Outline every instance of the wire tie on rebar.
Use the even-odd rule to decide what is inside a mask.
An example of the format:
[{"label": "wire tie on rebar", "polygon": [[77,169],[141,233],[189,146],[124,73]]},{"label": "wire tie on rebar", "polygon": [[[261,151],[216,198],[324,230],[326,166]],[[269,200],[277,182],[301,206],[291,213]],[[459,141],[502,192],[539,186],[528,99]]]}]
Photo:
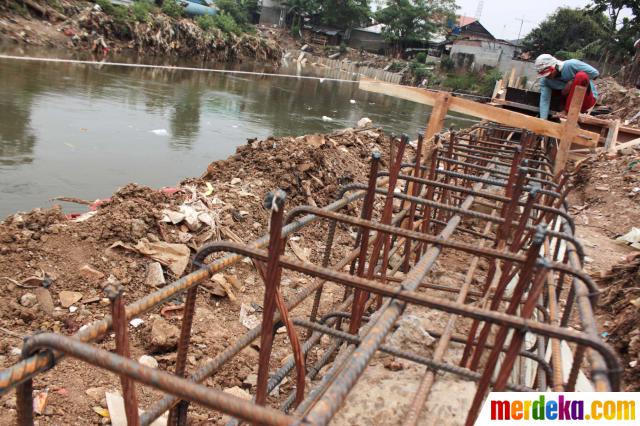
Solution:
[{"label": "wire tie on rebar", "polygon": [[38,330],[31,335],[23,337],[23,346],[21,354],[21,358],[24,360],[32,356],[37,352],[47,357],[47,364],[44,368],[43,372],[47,371],[53,368],[56,364],[56,360],[54,355],[53,350],[46,348],[39,350],[29,352],[26,350],[28,346],[27,342],[35,335],[46,333],[49,331],[43,330]]},{"label": "wire tie on rebar", "polygon": [[265,197],[263,204],[264,208],[273,212],[278,212],[284,205],[286,197],[286,193],[281,189],[276,189],[276,190],[268,193]]}]

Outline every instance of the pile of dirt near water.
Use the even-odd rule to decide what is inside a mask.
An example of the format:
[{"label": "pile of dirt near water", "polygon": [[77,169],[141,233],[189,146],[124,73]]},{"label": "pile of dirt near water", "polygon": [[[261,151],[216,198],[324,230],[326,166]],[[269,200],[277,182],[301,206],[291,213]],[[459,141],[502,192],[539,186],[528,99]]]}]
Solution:
[{"label": "pile of dirt near water", "polygon": [[635,127],[640,127],[640,90],[634,87],[626,87],[621,85],[613,77],[605,77],[595,81],[597,89],[599,93],[598,103],[611,107],[611,114],[597,116],[600,118],[620,119],[624,125]]},{"label": "pile of dirt near water", "polygon": [[[110,314],[110,304],[103,291],[104,284],[116,282],[122,284],[128,304],[168,284],[190,271],[190,258],[204,244],[222,240],[247,243],[267,233],[269,214],[261,205],[267,192],[279,187],[288,191],[286,210],[301,204],[324,205],[334,200],[339,185],[350,182],[365,183],[372,151],[381,151],[385,165],[388,160],[389,140],[380,129],[341,130],[333,134],[270,138],[241,146],[229,159],[212,163],[202,177],[187,179],[174,187],[157,189],[131,184],[120,189],[110,198],[79,207],[83,212],[66,216],[59,207],[11,215],[0,224],[0,369],[9,367],[19,360],[23,337],[40,332],[53,332],[69,335]],[[260,276],[249,262],[239,262],[200,286],[188,360],[190,371],[202,365],[247,331],[243,318],[243,309],[261,309],[264,288]],[[37,419],[40,425],[71,424],[109,424],[108,405],[104,395],[121,390],[117,376],[69,358],[61,365],[38,376],[34,382],[36,396],[44,397],[47,405]],[[140,315],[129,327],[132,358],[144,357],[164,371],[174,371],[183,298],[179,295],[167,304]],[[249,346],[205,383],[209,386],[230,391],[242,386],[244,392],[254,391],[259,351]],[[286,249],[288,256],[318,259],[324,246],[326,227],[316,224],[296,234]],[[10,393],[0,398],[1,424],[16,424],[16,394]],[[194,405],[189,416],[198,424],[225,424],[221,414]],[[293,273],[282,281],[283,297],[290,298],[313,279]],[[291,352],[289,342],[278,333],[274,347],[272,368]],[[141,407],[147,407],[162,396],[148,387],[138,387]],[[353,236],[339,232],[336,238],[336,258],[353,246]],[[326,290],[335,296],[322,302],[326,311],[342,291],[329,285]],[[115,342],[109,334],[95,345],[112,352]],[[291,381],[281,386],[280,398],[284,398],[293,385]],[[308,312],[312,302],[310,298],[298,309]],[[413,156],[413,150],[409,148],[406,158]]]},{"label": "pile of dirt near water", "polygon": [[616,265],[598,281],[603,293],[601,305],[611,316],[608,339],[609,343],[613,345],[623,359],[625,391],[640,391],[640,253],[629,256],[628,261]]}]

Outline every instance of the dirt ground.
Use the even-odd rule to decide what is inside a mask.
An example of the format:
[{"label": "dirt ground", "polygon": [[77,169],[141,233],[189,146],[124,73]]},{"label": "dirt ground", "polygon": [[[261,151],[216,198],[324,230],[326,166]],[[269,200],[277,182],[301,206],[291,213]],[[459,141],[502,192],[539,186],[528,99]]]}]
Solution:
[{"label": "dirt ground", "polygon": [[580,169],[575,182],[576,188],[569,197],[570,211],[575,218],[578,238],[582,241],[587,256],[585,268],[597,282],[601,291],[598,319],[603,336],[619,353],[624,367],[625,391],[640,391],[640,316],[638,308],[637,263],[635,256],[639,251],[623,242],[615,241],[619,237],[626,234],[640,223],[640,155],[640,151],[632,150],[625,155],[589,157]]},{"label": "dirt ground", "polygon": [[[0,368],[8,367],[18,360],[22,337],[40,331],[52,331],[71,336],[83,325],[100,319],[109,313],[109,303],[101,289],[105,282],[116,281],[124,285],[126,302],[137,300],[155,289],[147,282],[152,260],[147,256],[112,246],[116,241],[128,244],[140,241],[171,243],[187,247],[187,254],[207,242],[219,239],[251,241],[267,232],[268,212],[262,208],[262,199],[268,191],[280,187],[287,191],[287,209],[302,204],[326,205],[332,201],[339,185],[353,181],[364,182],[372,151],[388,152],[388,139],[377,128],[295,138],[272,138],[243,145],[229,159],[212,163],[201,177],[184,180],[177,187],[158,190],[132,184],[120,189],[108,200],[93,204],[90,212],[71,219],[56,208],[12,215],[0,224],[0,284],[3,290],[0,305]],[[261,280],[251,264],[240,262],[225,272],[223,277],[233,275],[239,278],[227,295],[213,282],[199,293],[188,367],[191,371],[225,348],[247,330],[239,320],[242,305],[260,308],[263,296]],[[35,391],[49,395],[43,415],[38,417],[39,424],[99,424],[109,421],[100,415],[106,407],[105,391],[121,389],[117,377],[66,358],[59,366],[35,379]],[[142,325],[130,327],[132,356],[152,355],[162,369],[172,370],[175,362],[175,348],[181,311],[154,310],[140,317]],[[218,389],[241,387],[251,392],[251,376],[257,373],[257,350],[250,346],[205,384]],[[287,254],[318,259],[326,233],[326,226],[318,224],[297,235],[295,245],[287,248]],[[169,209],[175,213],[185,204],[200,209],[200,222],[190,223],[188,219],[176,224],[161,221]],[[283,296],[289,299],[312,280],[290,272],[283,279]],[[15,397],[11,394],[0,399],[0,424],[15,424]],[[272,359],[274,369],[291,352],[284,335],[278,333]],[[343,256],[353,243],[350,231],[338,232],[336,258]],[[195,419],[205,424],[221,421],[219,414],[194,407]],[[141,408],[160,398],[158,393],[138,386]],[[341,300],[342,291],[327,285],[324,309]],[[173,265],[161,267],[167,283],[175,280]],[[103,348],[113,351],[115,343],[111,334],[98,343]],[[280,397],[284,398],[292,386],[291,382],[281,386]],[[311,298],[296,309],[306,312],[310,310]],[[312,362],[317,353],[311,353],[309,358]]]}]

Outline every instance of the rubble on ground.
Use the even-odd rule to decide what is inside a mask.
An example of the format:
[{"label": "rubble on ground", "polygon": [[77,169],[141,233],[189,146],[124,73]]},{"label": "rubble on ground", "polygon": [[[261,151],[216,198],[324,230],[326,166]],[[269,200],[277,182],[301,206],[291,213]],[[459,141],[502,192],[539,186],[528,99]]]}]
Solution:
[{"label": "rubble on ground", "polygon": [[602,105],[608,105],[611,109],[611,114],[598,116],[599,118],[620,119],[623,125],[634,127],[640,127],[640,90],[634,87],[626,87],[621,85],[613,77],[604,77],[595,81],[596,86],[599,93],[598,103]]}]

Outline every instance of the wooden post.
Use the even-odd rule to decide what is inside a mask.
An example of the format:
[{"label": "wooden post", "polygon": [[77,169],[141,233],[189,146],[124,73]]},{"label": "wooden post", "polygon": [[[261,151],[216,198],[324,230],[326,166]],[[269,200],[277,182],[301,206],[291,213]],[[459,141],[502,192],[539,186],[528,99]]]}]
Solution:
[{"label": "wooden post", "polygon": [[579,131],[578,121],[584,99],[586,92],[586,87],[582,86],[576,86],[574,91],[567,118],[564,124],[557,153],[555,158],[554,173],[557,176],[564,170],[572,142]]},{"label": "wooden post", "polygon": [[506,87],[513,87],[515,83],[515,74],[516,70],[514,66],[511,71],[510,76],[508,82],[508,86]]},{"label": "wooden post", "polygon": [[492,100],[497,98],[502,87],[503,80],[501,79],[497,81],[496,82],[492,96]]},{"label": "wooden post", "polygon": [[621,123],[619,119],[611,121],[609,128],[606,139],[605,144],[605,151],[610,152],[615,152],[620,125]]},{"label": "wooden post", "polygon": [[449,107],[450,101],[452,96],[448,93],[444,92],[439,92],[437,96],[433,109],[426,127],[425,136],[425,146],[427,146],[434,135],[438,133],[442,129]]}]

